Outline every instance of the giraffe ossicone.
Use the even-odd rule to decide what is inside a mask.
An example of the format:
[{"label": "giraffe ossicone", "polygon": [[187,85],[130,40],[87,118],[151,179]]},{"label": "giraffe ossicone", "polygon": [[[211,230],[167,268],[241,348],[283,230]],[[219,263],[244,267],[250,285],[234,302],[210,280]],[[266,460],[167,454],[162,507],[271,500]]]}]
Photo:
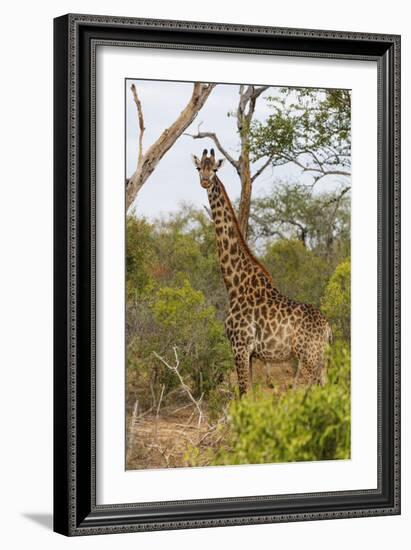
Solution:
[{"label": "giraffe ossicone", "polygon": [[229,301],[228,313],[225,322],[225,330],[231,345],[237,372],[240,396],[247,392],[252,382],[252,359],[257,358],[266,362],[284,362],[295,358],[298,362],[296,380],[309,384],[324,384],[326,372],[325,350],[331,339],[331,328],[325,316],[314,306],[294,301],[277,290],[269,273],[251,252],[242,234],[232,205],[224,186],[216,173],[224,161],[216,159],[214,150],[210,149],[210,156],[205,148],[200,159],[193,154],[194,164],[199,173],[200,183],[207,193],[215,229],[218,257]]}]

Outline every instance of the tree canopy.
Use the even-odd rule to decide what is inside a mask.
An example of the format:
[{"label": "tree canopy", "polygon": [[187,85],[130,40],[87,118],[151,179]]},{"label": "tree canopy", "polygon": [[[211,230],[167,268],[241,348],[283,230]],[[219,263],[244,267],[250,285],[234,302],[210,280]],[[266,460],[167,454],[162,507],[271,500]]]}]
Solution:
[{"label": "tree canopy", "polygon": [[343,256],[349,253],[350,231],[350,200],[347,188],[314,193],[312,187],[294,183],[284,183],[278,182],[272,186],[272,191],[253,200],[251,213],[252,225],[251,237],[255,240],[261,239],[265,242],[280,239],[298,239],[306,247],[316,251],[316,253],[330,258],[335,254]]},{"label": "tree canopy", "polygon": [[284,87],[275,95],[267,96],[266,101],[271,112],[265,121],[254,120],[251,125],[250,149],[253,161],[269,158],[273,167],[293,162],[303,173],[310,175],[314,183],[327,176],[341,176],[349,187],[351,159],[351,98],[349,90],[314,90],[307,88],[290,89]]}]

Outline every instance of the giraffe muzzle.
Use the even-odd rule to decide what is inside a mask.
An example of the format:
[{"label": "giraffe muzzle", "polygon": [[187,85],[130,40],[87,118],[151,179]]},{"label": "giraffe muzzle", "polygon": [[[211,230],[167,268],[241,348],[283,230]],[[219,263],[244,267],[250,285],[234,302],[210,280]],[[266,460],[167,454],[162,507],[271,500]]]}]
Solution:
[{"label": "giraffe muzzle", "polygon": [[207,189],[211,184],[212,183],[211,178],[202,178],[200,182],[202,187]]}]

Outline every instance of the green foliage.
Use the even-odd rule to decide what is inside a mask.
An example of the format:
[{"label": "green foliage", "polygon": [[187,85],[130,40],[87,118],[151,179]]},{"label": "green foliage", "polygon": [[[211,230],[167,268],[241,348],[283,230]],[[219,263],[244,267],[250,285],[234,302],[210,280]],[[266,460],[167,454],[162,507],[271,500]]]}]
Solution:
[{"label": "green foliage", "polygon": [[149,265],[152,259],[153,233],[152,227],[143,219],[139,220],[129,215],[126,224],[126,278],[127,296],[130,297],[133,295],[141,293],[150,281]]},{"label": "green foliage", "polygon": [[268,249],[263,259],[264,264],[270,272],[277,287],[282,293],[296,300],[319,306],[328,279],[330,268],[326,260],[318,256],[310,250],[305,247],[301,241],[295,240],[280,240],[272,244]]},{"label": "green foliage", "polygon": [[338,265],[328,283],[322,300],[321,307],[323,312],[332,324],[333,332],[336,337],[342,338],[347,341],[350,341],[351,295],[351,279],[350,260],[348,259]]},{"label": "green foliage", "polygon": [[154,244],[154,259],[152,263],[151,274],[156,283],[161,286],[180,286],[184,279],[188,280],[193,288],[202,291],[209,305],[213,305],[216,310],[218,319],[223,319],[227,299],[225,290],[222,284],[220,267],[217,260],[214,226],[202,212],[183,205],[180,211],[166,220],[159,221],[156,225]]},{"label": "green foliage", "polygon": [[180,347],[190,346],[194,337],[193,332],[194,327],[202,333],[206,331],[205,336],[211,336],[214,326],[215,321],[214,316],[215,314],[213,306],[206,306],[203,293],[192,288],[188,280],[184,280],[182,286],[178,288],[163,287],[157,291],[154,302],[151,308],[152,310],[154,319],[161,328],[174,335],[174,345]]},{"label": "green foliage", "polygon": [[[174,215],[153,224],[131,217],[127,218],[127,325],[128,406],[131,407],[137,397],[142,410],[155,405],[164,386],[164,400],[171,399],[178,383],[174,374],[166,369],[154,355],[154,351],[174,365],[173,346],[177,346],[181,372],[197,396],[207,395],[207,410],[219,417],[231,391],[228,373],[234,370],[233,361],[222,323],[226,305],[226,293],[222,280],[216,252],[214,228],[203,212],[184,206]],[[347,324],[349,336],[349,317],[341,324],[341,313],[349,310],[349,295],[339,296],[329,278],[343,247],[334,248],[328,256],[320,252],[322,247],[304,246],[303,241],[292,237],[269,243],[261,259],[271,273],[280,290],[296,300],[319,305],[321,295],[324,313],[330,318],[337,336],[347,337],[347,330],[337,330]],[[310,210],[309,199],[303,192],[290,189],[294,211]],[[318,242],[322,242],[323,228],[319,223],[309,231],[319,233]],[[260,205],[260,214],[268,217],[272,204]],[[335,242],[343,242],[342,233]],[[314,208],[311,217],[316,217]]]},{"label": "green foliage", "polygon": [[196,395],[219,396],[218,385],[222,382],[227,371],[232,369],[232,358],[228,342],[225,336],[222,319],[226,302],[226,293],[221,280],[220,268],[216,257],[214,227],[202,212],[183,206],[176,214],[152,224],[129,216],[127,220],[127,250],[126,273],[127,302],[126,319],[127,351],[127,405],[129,411],[137,398],[141,410],[155,406],[164,387],[163,405],[169,399],[176,399],[178,394],[171,393],[177,388],[178,380],[154,355],[154,351],[174,365],[175,361],[173,346],[177,347],[181,373]]},{"label": "green foliage", "polygon": [[311,172],[316,180],[337,169],[350,171],[351,123],[351,107],[350,92],[346,90],[313,90],[306,88],[294,89],[284,88],[277,95],[266,98],[271,112],[265,122],[254,121],[251,127],[250,146],[253,162],[265,157],[271,158],[273,166],[291,162],[297,163],[305,172]]},{"label": "green foliage", "polygon": [[350,201],[348,193],[348,187],[328,192],[314,193],[312,187],[293,183],[277,183],[266,196],[261,196],[253,201],[251,213],[251,227],[254,238],[263,239],[263,242],[272,242],[273,237],[278,237],[282,239],[298,239],[318,255],[326,257],[328,261],[334,262],[334,257],[342,259],[349,253],[350,239]]},{"label": "green foliage", "polygon": [[193,289],[186,279],[180,287],[161,287],[156,290],[152,288],[137,305],[138,330],[133,331],[134,338],[130,340],[127,352],[130,382],[135,386],[134,398],[138,397],[142,408],[152,406],[164,385],[166,395],[178,386],[179,382],[175,374],[164,366],[155,356],[153,351],[165,359],[171,366],[175,366],[174,346],[177,351],[180,373],[197,397],[208,393],[221,383],[225,372],[232,367],[232,358],[222,323],[217,320],[213,306],[207,306],[202,292]]},{"label": "green foliage", "polygon": [[327,384],[323,387],[315,386],[290,390],[278,396],[274,395],[266,396],[257,392],[237,401],[232,402],[229,409],[228,430],[226,429],[224,446],[214,452],[209,458],[209,464],[251,464],[319,460],[348,459],[350,455],[350,356],[347,346],[338,341],[330,352],[330,366]]}]

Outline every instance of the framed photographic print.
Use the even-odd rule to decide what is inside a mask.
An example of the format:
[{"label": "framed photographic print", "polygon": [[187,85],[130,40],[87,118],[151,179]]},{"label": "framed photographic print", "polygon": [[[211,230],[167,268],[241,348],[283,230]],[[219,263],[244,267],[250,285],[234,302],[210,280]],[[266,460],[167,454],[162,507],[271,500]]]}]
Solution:
[{"label": "framed photographic print", "polygon": [[399,514],[400,506],[400,36],[82,15],[65,15],[54,20],[55,76],[55,204],[54,529],[65,536]]}]

